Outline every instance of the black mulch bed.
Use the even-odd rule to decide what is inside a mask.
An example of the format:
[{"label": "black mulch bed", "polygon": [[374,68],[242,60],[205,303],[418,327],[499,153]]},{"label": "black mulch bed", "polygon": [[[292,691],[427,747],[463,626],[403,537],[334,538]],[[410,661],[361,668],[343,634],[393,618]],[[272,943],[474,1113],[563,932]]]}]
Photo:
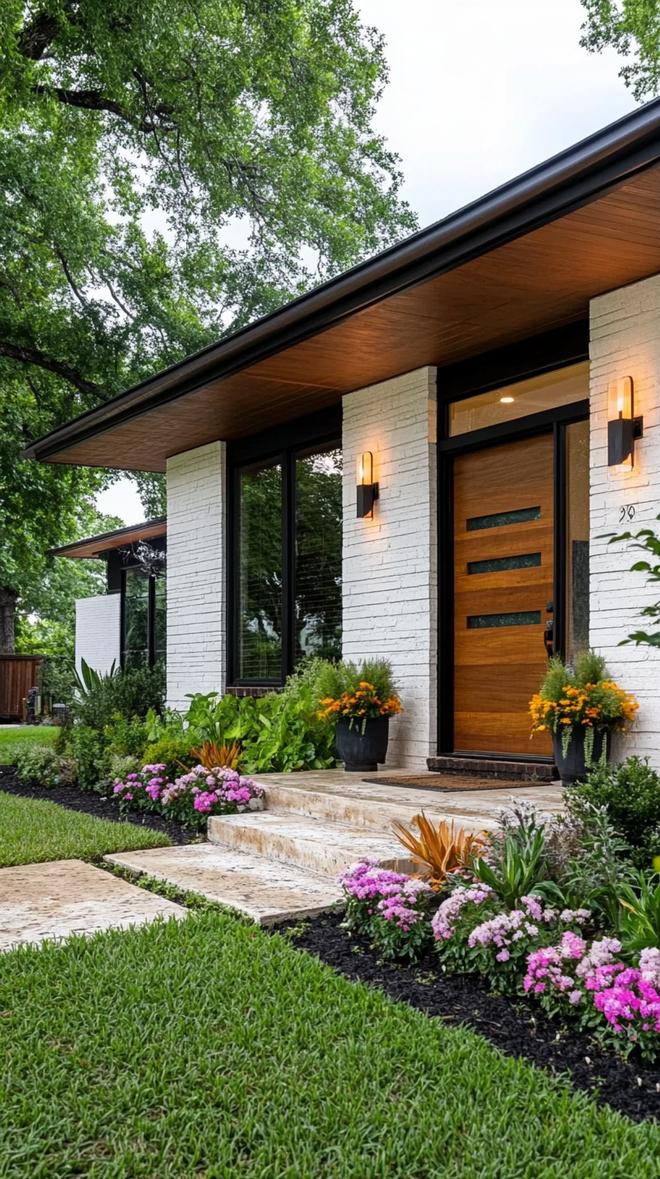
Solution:
[{"label": "black mulch bed", "polygon": [[[542,1068],[569,1076],[576,1087],[588,1091],[600,1101],[637,1121],[660,1116],[660,1069],[636,1060],[624,1060],[601,1049],[594,1041],[571,1025],[547,1018],[536,1005],[522,999],[515,1001],[490,994],[482,980],[475,975],[445,975],[439,970],[437,957],[432,953],[412,967],[381,961],[364,938],[348,934],[340,928],[341,914],[330,912],[309,920],[300,933],[296,927],[294,944],[315,956],[351,980],[379,987],[393,1000],[402,1001],[450,1025],[467,1026],[487,1039],[505,1054],[525,1059]],[[273,930],[282,932],[285,927],[277,926]]]},{"label": "black mulch bed", "polygon": [[63,786],[48,788],[27,785],[19,781],[13,767],[0,765],[0,791],[28,798],[41,799],[57,803],[69,809],[120,822],[129,822],[134,825],[146,827],[166,834],[174,844],[181,845],[199,841],[199,835],[186,829],[177,821],[137,811],[129,815],[120,813],[119,803],[111,796],[103,796],[93,792],[81,791],[77,786]]}]

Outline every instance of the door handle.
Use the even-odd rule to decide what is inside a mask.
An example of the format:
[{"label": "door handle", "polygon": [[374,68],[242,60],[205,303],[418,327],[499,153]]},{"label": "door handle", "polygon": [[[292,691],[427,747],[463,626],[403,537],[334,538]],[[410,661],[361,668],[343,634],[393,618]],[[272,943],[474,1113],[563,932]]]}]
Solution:
[{"label": "door handle", "polygon": [[548,658],[552,657],[554,653],[554,602],[547,602],[546,611],[549,616],[546,621],[543,634],[543,641]]}]

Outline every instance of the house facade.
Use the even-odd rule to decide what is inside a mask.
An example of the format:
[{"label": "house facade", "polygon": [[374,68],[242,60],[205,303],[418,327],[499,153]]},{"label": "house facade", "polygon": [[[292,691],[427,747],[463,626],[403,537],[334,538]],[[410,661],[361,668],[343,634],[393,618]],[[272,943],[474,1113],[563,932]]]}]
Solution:
[{"label": "house facade", "polygon": [[106,593],[76,600],[75,663],[78,673],[83,660],[96,671],[106,674],[113,667],[151,666],[166,659],[166,566],[167,531],[165,518],[161,518],[83,539],[52,550],[49,555],[68,559],[103,560],[106,566]]},{"label": "house facade", "polygon": [[640,625],[639,610],[658,596],[631,567],[631,548],[609,542],[608,534],[653,525],[660,510],[660,102],[654,102],[419,234],[36,442],[27,452],[40,460],[165,471],[167,479],[167,671],[169,704],[182,709],[190,691],[257,693],[277,686],[305,655],[390,659],[406,711],[393,722],[388,763],[420,769],[439,755],[549,761],[552,752],[542,733],[530,741],[527,707],[551,651],[569,658],[588,644],[604,654],[612,675],[640,700],[639,721],[625,745],[660,765],[660,652],[620,642]]}]

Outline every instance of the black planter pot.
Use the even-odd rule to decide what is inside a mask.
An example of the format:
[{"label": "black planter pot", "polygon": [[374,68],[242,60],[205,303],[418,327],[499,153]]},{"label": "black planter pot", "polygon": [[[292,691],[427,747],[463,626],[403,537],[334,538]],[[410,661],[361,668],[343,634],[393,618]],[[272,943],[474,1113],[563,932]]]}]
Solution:
[{"label": "black planter pot", "polygon": [[343,761],[345,770],[351,772],[375,772],[379,763],[384,763],[387,751],[389,731],[389,717],[368,718],[362,732],[362,722],[358,719],[354,720],[351,728],[351,718],[343,717],[337,721],[336,738],[336,747],[339,758]]},{"label": "black planter pot", "polygon": [[594,732],[594,741],[590,767],[586,765],[585,750],[585,728],[580,726],[573,729],[565,758],[562,752],[562,740],[561,733],[553,734],[554,757],[564,786],[569,786],[583,780],[593,766],[599,763],[605,750],[605,759],[609,759],[610,749],[610,731],[601,729]]}]

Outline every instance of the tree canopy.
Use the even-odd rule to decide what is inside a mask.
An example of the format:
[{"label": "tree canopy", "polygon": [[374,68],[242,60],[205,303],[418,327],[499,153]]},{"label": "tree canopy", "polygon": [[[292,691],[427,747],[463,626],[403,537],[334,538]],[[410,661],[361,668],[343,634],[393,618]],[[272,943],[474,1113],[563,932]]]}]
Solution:
[{"label": "tree canopy", "polygon": [[600,52],[609,47],[614,48],[626,61],[619,73],[637,100],[650,99],[660,93],[660,0],[581,0],[586,16],[581,44],[592,52]]},{"label": "tree canopy", "polygon": [[[415,218],[401,199],[398,162],[373,129],[374,108],[387,77],[381,36],[362,24],[349,0],[6,0],[0,14],[0,293],[0,588],[25,595],[39,570],[39,556],[49,546],[72,537],[77,514],[107,477],[98,472],[22,463],[19,454],[27,441],[183,357],[415,228]],[[160,508],[153,476],[141,480],[151,512]]]}]

